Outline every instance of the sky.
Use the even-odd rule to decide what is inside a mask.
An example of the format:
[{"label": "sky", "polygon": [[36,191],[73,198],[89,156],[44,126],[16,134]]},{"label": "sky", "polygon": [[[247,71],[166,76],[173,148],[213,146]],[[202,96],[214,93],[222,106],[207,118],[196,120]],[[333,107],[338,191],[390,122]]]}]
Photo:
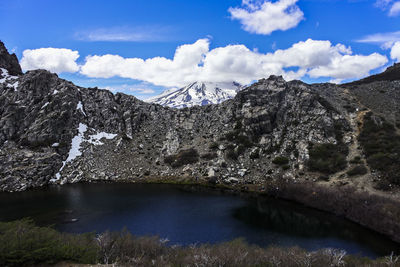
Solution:
[{"label": "sky", "polygon": [[287,80],[299,79],[309,83],[318,82],[329,82],[340,83],[358,79],[383,70],[394,63],[400,61],[400,0],[279,0],[275,1],[257,0],[195,0],[191,1],[177,0],[146,0],[124,1],[89,0],[83,1],[65,0],[0,0],[0,38],[11,52],[16,53],[24,71],[41,68],[57,73],[62,78],[70,80],[79,86],[105,88],[115,92],[123,92],[144,99],[157,95],[166,89],[179,88],[196,81],[224,83],[234,81],[245,85],[270,75],[281,75]]}]

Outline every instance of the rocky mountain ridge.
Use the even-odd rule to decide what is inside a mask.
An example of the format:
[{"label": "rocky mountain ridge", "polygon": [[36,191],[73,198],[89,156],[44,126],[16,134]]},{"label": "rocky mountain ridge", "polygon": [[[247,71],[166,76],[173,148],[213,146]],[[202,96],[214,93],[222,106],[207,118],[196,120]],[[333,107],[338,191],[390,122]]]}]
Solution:
[{"label": "rocky mountain ridge", "polygon": [[[297,182],[308,180],[318,183],[330,182],[339,186],[345,184],[374,188],[382,177],[381,171],[370,170],[363,147],[358,140],[365,114],[372,113],[372,118],[378,124],[388,116],[394,124],[399,115],[398,102],[385,101],[399,96],[399,81],[379,81],[379,88],[384,88],[382,99],[386,103],[378,105],[362,94],[363,90],[373,90],[375,84],[341,86],[330,84],[306,84],[300,81],[286,82],[281,76],[270,76],[238,92],[234,98],[217,105],[196,106],[191,108],[175,109],[141,101],[132,96],[94,88],[83,88],[61,79],[57,75],[44,70],[29,71],[24,74],[17,72],[19,65],[0,43],[0,135],[0,191],[19,191],[38,186],[100,180],[123,181],[141,181],[157,177],[169,179],[192,179],[198,181],[243,185],[256,184],[261,185],[267,181],[283,179]],[[345,173],[352,168],[351,161],[356,158],[367,167],[367,172],[354,179]]]},{"label": "rocky mountain ridge", "polygon": [[146,102],[158,104],[174,108],[180,108],[196,106],[201,106],[211,104],[217,104],[221,103],[226,100],[231,99],[237,94],[237,92],[245,87],[235,82],[230,83],[226,83],[218,84],[220,83],[202,82],[194,82],[184,87],[179,89],[170,89],[164,92],[159,95],[146,100]]}]

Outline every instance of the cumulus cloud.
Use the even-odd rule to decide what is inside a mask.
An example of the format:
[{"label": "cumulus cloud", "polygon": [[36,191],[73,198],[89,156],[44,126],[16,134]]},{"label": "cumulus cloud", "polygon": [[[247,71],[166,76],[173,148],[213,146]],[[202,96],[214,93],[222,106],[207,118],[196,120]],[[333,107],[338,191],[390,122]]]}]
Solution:
[{"label": "cumulus cloud", "polygon": [[328,77],[338,82],[342,80],[356,78],[368,75],[370,71],[386,64],[388,60],[385,56],[375,53],[368,55],[353,55],[351,48],[341,44],[332,45],[331,41],[308,40],[296,43],[286,49],[280,49],[273,52],[264,54],[250,49],[243,45],[230,45],[209,50],[209,39],[201,39],[192,44],[188,44],[178,47],[173,58],[156,57],[144,60],[140,58],[124,58],[118,55],[87,56],[85,64],[81,68],[81,74],[91,77],[108,78],[115,76],[145,81],[157,85],[169,87],[179,87],[195,81],[222,82],[236,81],[244,84],[248,84],[255,80],[273,75],[283,75],[286,80],[299,79],[306,74],[313,78]]},{"label": "cumulus cloud", "polygon": [[400,1],[398,1],[394,3],[391,7],[388,14],[390,16],[396,16],[400,14]]},{"label": "cumulus cloud", "polygon": [[85,63],[81,69],[81,73],[90,77],[96,77],[109,78],[115,76],[140,80],[150,82],[157,85],[170,87],[178,85],[184,86],[186,83],[197,80],[199,76],[201,68],[199,65],[202,61],[204,56],[209,50],[209,39],[200,39],[193,44],[180,46],[177,48],[173,59],[168,59],[164,57],[157,57],[144,60],[140,58],[124,58],[118,55],[88,56]]},{"label": "cumulus cloud", "polygon": [[304,14],[296,4],[297,0],[279,0],[275,2],[270,1],[248,0],[242,0],[242,7],[230,8],[227,10],[231,13],[231,18],[239,20],[244,30],[253,33],[267,35],[271,34],[273,31],[280,30],[284,31],[296,27],[304,18]]},{"label": "cumulus cloud", "polygon": [[76,61],[79,57],[78,51],[74,51],[69,49],[61,48],[41,48],[32,50],[28,49],[23,51],[23,56],[21,60],[21,66],[24,71],[28,70],[39,69],[45,69],[56,73],[67,72],[76,72],[80,69]]},{"label": "cumulus cloud", "polygon": [[391,50],[391,54],[390,52],[391,57],[393,60],[397,60],[397,62],[400,62],[400,42],[396,42],[393,46]]},{"label": "cumulus cloud", "polygon": [[387,58],[377,53],[372,54],[367,56],[359,55],[345,55],[332,58],[331,62],[329,64],[316,67],[312,69],[308,72],[309,76],[313,78],[322,77],[333,77],[335,82],[340,82],[341,80],[353,78],[360,78],[368,75],[370,70],[380,67],[387,63]]}]

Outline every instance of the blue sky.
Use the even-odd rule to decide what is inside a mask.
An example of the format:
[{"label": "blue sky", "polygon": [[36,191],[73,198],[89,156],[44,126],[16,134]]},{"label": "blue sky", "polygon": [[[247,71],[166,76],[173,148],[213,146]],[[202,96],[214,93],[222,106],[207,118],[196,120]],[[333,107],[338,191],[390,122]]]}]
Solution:
[{"label": "blue sky", "polygon": [[[296,78],[309,82],[331,81],[342,82],[359,78],[355,73],[362,75],[378,72],[400,59],[400,19],[400,2],[396,0],[365,1],[361,0],[297,0],[261,1],[257,0],[193,1],[173,0],[97,1],[1,0],[0,6],[0,39],[21,59],[25,58],[23,66],[26,70],[38,67],[46,68],[82,86],[96,86],[132,94],[142,99],[159,93],[167,87],[179,87],[191,81],[209,79],[215,82],[226,82],[236,78],[243,84],[273,74],[279,74],[288,79]],[[178,46],[187,45],[180,49],[180,57],[173,61]],[[56,48],[52,50],[37,50],[42,48]],[[152,59],[147,63],[141,60]],[[103,57],[108,54],[114,57]]]}]

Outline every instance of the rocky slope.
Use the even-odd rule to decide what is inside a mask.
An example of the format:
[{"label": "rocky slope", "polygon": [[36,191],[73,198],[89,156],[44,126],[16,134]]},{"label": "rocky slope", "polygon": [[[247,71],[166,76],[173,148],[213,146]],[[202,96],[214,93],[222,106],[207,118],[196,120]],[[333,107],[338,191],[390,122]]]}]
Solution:
[{"label": "rocky slope", "polygon": [[[398,103],[399,81],[381,81],[377,84],[339,86],[331,84],[308,85],[300,81],[285,82],[282,77],[273,76],[263,79],[241,91],[232,99],[217,105],[197,106],[190,108],[174,109],[140,101],[134,97],[120,93],[114,94],[106,90],[79,87],[45,70],[35,70],[22,74],[16,56],[10,56],[1,42],[0,47],[0,163],[0,191],[18,191],[38,186],[98,180],[127,181],[139,181],[156,177],[168,179],[184,178],[213,183],[225,183],[242,185],[261,184],[272,180],[311,181],[338,185],[349,184],[374,188],[381,177],[381,171],[371,170],[362,146],[358,140],[365,114],[372,112],[372,117],[379,124],[385,115],[396,121]],[[353,158],[358,158],[357,164],[366,164],[367,172],[354,177],[345,173],[353,167]],[[382,89],[382,100],[372,100],[361,92],[369,92],[377,86]],[[375,101],[389,101],[378,105]]]},{"label": "rocky slope", "polygon": [[159,95],[146,100],[146,102],[158,104],[174,108],[180,108],[196,106],[201,106],[211,104],[218,104],[226,100],[231,99],[237,94],[237,92],[244,88],[244,87],[239,84],[234,82],[230,83],[225,83],[221,84],[208,82],[194,82],[182,88],[178,89],[171,89],[166,91]]}]

